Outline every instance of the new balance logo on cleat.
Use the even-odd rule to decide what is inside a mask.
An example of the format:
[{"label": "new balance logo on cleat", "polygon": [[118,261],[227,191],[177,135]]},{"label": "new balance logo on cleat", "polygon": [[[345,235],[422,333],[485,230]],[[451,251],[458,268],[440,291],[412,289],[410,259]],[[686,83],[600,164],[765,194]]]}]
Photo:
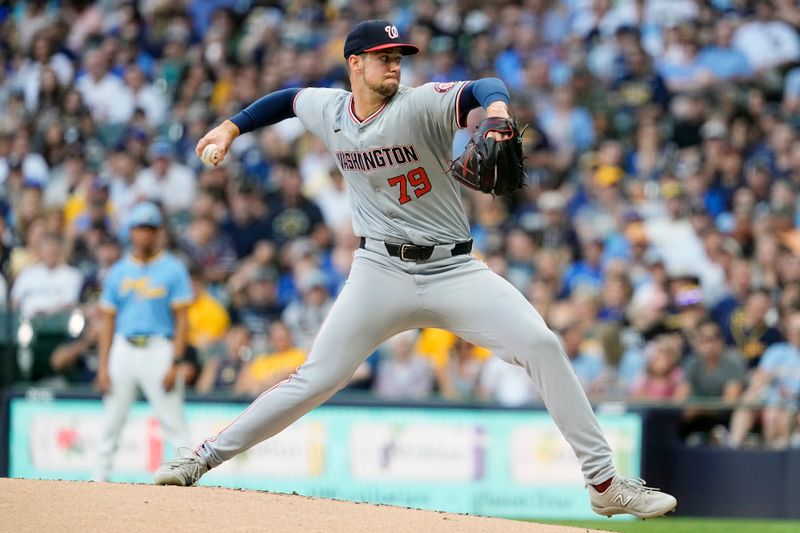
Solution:
[{"label": "new balance logo on cleat", "polygon": [[627,506],[634,496],[627,495],[629,496],[626,496],[620,493],[614,497],[614,501],[618,502],[619,503],[623,506]]}]

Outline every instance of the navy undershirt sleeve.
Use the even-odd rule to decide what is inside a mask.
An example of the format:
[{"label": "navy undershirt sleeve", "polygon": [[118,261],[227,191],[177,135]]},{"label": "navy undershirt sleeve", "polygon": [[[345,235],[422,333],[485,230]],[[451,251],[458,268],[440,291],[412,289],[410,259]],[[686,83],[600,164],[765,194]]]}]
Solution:
[{"label": "navy undershirt sleeve", "polygon": [[239,128],[240,134],[246,133],[262,127],[274,124],[286,119],[295,117],[293,106],[294,99],[301,89],[297,88],[290,88],[267,94],[234,116],[230,120]]},{"label": "navy undershirt sleeve", "polygon": [[463,88],[459,103],[458,115],[460,124],[465,124],[467,115],[471,110],[479,106],[486,107],[496,101],[502,101],[509,105],[510,99],[508,91],[503,81],[498,78],[484,78],[469,83]]}]

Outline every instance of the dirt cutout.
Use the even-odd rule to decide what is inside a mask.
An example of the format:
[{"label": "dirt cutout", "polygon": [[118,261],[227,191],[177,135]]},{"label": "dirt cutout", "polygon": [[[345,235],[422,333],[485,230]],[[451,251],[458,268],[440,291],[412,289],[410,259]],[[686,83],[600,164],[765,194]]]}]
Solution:
[{"label": "dirt cutout", "polygon": [[147,485],[11,479],[0,479],[0,530],[18,533],[27,532],[83,533],[99,531],[141,532],[158,531],[226,532],[343,533],[584,533],[592,530],[417,510],[381,505],[361,504],[291,495],[207,487],[164,487]]}]

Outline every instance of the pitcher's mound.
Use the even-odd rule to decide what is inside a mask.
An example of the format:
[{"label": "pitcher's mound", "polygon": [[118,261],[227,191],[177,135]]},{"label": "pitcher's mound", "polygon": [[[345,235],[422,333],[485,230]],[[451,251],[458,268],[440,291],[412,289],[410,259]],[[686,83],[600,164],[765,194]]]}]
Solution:
[{"label": "pitcher's mound", "polygon": [[447,532],[470,533],[582,533],[588,530],[499,519],[457,515],[387,506],[327,500],[300,496],[204,487],[167,487],[125,484],[11,479],[0,479],[0,514],[8,531],[23,532],[56,531],[60,533],[102,531],[207,531],[217,533],[224,531],[250,531],[292,533],[368,533]]}]

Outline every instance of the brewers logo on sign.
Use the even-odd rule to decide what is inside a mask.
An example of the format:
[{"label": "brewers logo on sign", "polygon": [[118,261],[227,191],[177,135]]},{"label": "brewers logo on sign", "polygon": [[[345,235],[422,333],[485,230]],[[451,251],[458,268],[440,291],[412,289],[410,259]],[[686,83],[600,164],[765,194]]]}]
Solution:
[{"label": "brewers logo on sign", "polygon": [[439,93],[443,93],[442,94],[447,92],[454,87],[457,82],[448,82],[444,83],[438,83],[434,85],[434,90]]}]

